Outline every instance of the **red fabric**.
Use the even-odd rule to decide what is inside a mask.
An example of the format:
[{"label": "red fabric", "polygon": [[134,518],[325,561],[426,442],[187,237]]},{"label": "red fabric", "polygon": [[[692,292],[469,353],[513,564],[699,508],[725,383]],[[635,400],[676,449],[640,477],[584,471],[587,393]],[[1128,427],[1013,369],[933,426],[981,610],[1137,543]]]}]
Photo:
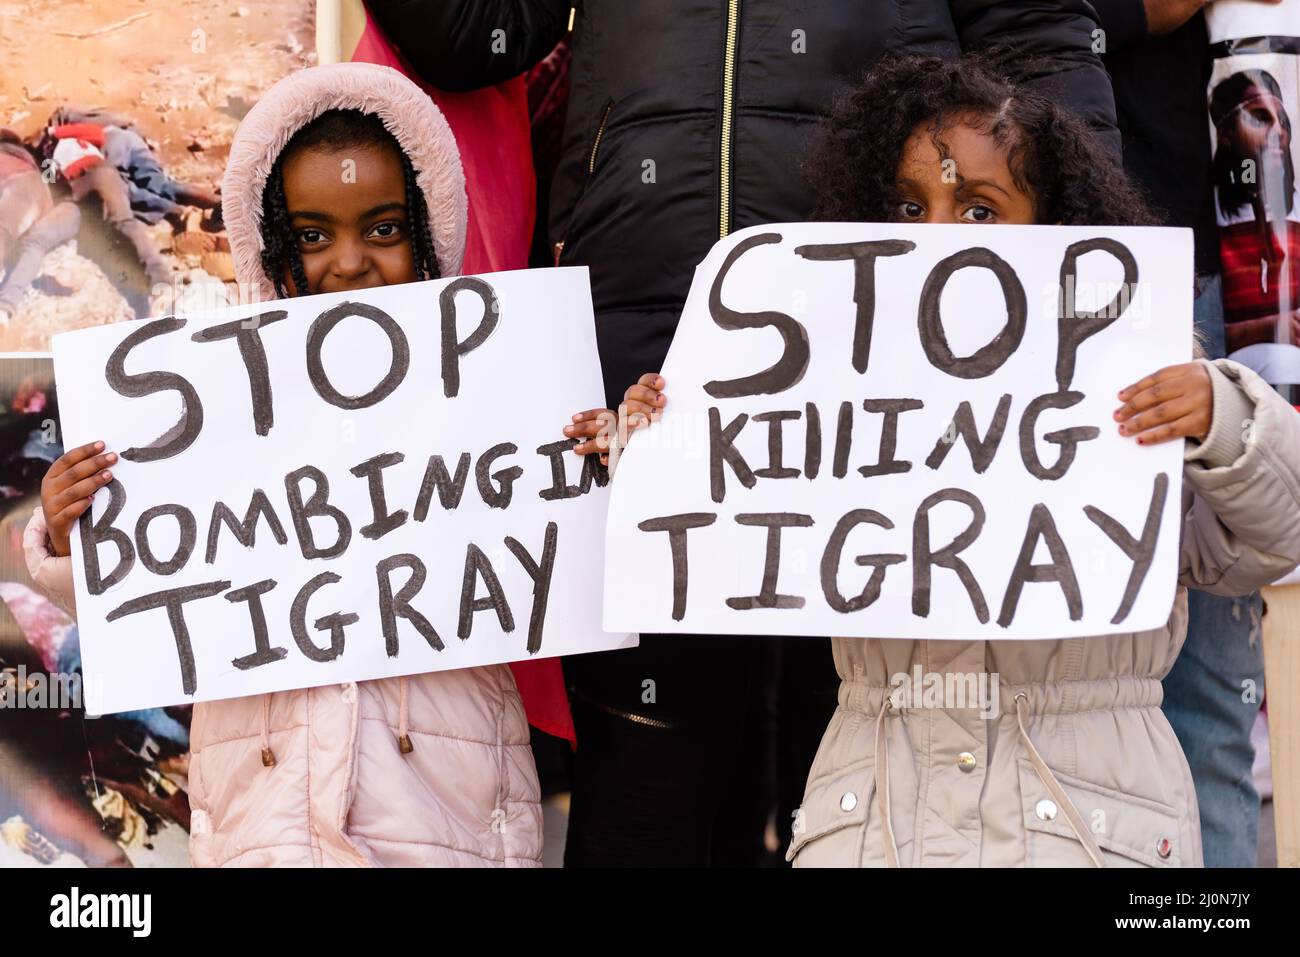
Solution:
[{"label": "red fabric", "polygon": [[1281,310],[1281,297],[1286,296],[1291,309],[1300,306],[1300,223],[1288,220],[1286,246],[1284,250],[1269,228],[1267,248],[1258,223],[1251,221],[1220,228],[1220,237],[1225,317],[1228,323],[1278,314]]},{"label": "red fabric", "polygon": [[54,138],[61,139],[74,138],[102,149],[104,145],[104,138],[105,132],[103,127],[92,123],[77,123],[59,125],[53,129]]},{"label": "red fabric", "polygon": [[[367,26],[350,60],[393,66],[426,90],[445,116],[457,140],[465,173],[468,204],[467,245],[462,273],[474,274],[527,268],[535,217],[536,182],[532,164],[529,112],[524,81],[522,76],[493,87],[467,93],[450,93],[427,86],[413,73],[367,12]],[[559,658],[554,657],[510,664],[530,723],[540,730],[576,744],[576,736]]]},{"label": "red fabric", "polygon": [[536,180],[533,172],[528,105],[522,76],[496,86],[467,93],[446,93],[421,82],[367,14],[367,26],[350,60],[393,66],[426,90],[445,116],[458,142],[465,174],[468,203],[468,233],[463,273],[470,274],[526,268],[535,219]]}]

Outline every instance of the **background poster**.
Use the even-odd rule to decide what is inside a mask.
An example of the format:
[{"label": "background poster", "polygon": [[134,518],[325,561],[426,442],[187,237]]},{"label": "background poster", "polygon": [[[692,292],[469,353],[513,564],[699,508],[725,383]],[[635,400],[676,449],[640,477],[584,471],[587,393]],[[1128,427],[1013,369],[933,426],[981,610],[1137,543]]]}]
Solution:
[{"label": "background poster", "polygon": [[[0,349],[27,354],[0,356],[0,511],[0,590],[0,667],[14,688],[18,674],[75,673],[81,667],[77,628],[33,590],[21,549],[21,533],[37,501],[43,471],[62,449],[49,348],[55,333],[150,315],[168,308],[211,309],[237,299],[226,238],[214,210],[181,202],[172,210],[156,200],[179,184],[210,192],[219,184],[234,128],[263,92],[286,73],[315,63],[313,0],[141,0],[126,4],[114,0],[8,0],[0,4],[0,236]],[[86,720],[79,703],[73,707],[0,708],[0,866],[183,866],[188,863],[186,780],[189,707]],[[134,225],[125,232],[110,222],[99,194],[76,196],[48,163],[51,123],[74,119],[126,130],[114,143],[145,147],[123,169]],[[139,241],[171,272],[167,292],[157,296],[137,249]],[[39,240],[24,263],[18,243],[22,238]]]},{"label": "background poster", "polygon": [[1300,6],[1294,3],[1276,4],[1221,2],[1206,7],[1213,62],[1207,97],[1215,161],[1214,168],[1224,299],[1227,356],[1249,366],[1282,390],[1292,403],[1300,401],[1296,388],[1300,380],[1300,200],[1295,173],[1300,150],[1295,138],[1295,123],[1300,120]]},{"label": "background poster", "polygon": [[[19,0],[0,3],[0,235],[12,234],[12,241],[0,240],[0,317],[11,320],[0,331],[0,350],[46,351],[57,332],[172,311],[202,311],[238,301],[228,246],[214,202],[235,128],[263,92],[289,72],[316,63],[313,0],[143,0],[126,4],[112,0]],[[74,188],[53,158],[94,139],[119,176]],[[19,237],[34,241],[35,249],[20,263]],[[65,125],[79,135],[55,136]]]},{"label": "background poster", "polygon": [[81,667],[77,624],[38,592],[28,574],[22,548],[22,531],[39,499],[39,484],[49,463],[62,452],[52,361],[48,355],[0,355],[0,593],[5,607],[0,612],[0,867],[75,866],[187,866],[188,801],[185,795],[190,708],[142,711],[89,720],[75,690]]}]

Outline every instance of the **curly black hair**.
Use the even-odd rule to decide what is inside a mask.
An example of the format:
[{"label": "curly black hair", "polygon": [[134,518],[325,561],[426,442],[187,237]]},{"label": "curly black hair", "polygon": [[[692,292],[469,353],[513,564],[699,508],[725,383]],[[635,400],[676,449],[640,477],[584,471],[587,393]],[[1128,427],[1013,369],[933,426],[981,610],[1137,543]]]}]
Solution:
[{"label": "curly black hair", "polygon": [[823,123],[805,164],[805,172],[816,197],[814,220],[894,222],[900,201],[895,181],[904,144],[919,124],[926,123],[932,136],[976,116],[981,129],[1007,151],[1008,166],[1018,186],[1034,199],[1036,221],[1045,224],[1084,225],[1159,225],[1162,221],[1152,212],[1142,194],[1084,124],[1048,99],[1019,87],[1002,65],[1015,57],[1013,51],[1001,50],[988,55],[967,54],[953,60],[918,54],[890,54],[876,63],[838,102]]},{"label": "curly black hair", "polygon": [[274,284],[278,298],[288,298],[291,294],[283,282],[286,264],[298,294],[306,294],[308,285],[300,253],[295,242],[284,192],[283,161],[294,150],[317,147],[335,150],[390,145],[397,147],[403,165],[406,203],[417,281],[439,278],[440,274],[432,239],[427,207],[410,159],[377,115],[353,109],[333,109],[324,112],[295,132],[277,158],[263,191],[261,228],[263,269]]}]

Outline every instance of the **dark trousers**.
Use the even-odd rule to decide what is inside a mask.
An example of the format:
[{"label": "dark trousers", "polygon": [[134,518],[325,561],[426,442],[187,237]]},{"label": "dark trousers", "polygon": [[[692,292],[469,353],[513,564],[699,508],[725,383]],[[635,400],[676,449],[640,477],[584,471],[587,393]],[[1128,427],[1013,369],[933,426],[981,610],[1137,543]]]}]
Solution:
[{"label": "dark trousers", "polygon": [[[827,638],[645,637],[641,649],[566,661],[578,740],[565,857],[565,866],[771,866],[781,864],[815,751],[834,708],[838,683]],[[665,707],[620,695],[619,685],[635,679],[643,673],[670,697]]]}]

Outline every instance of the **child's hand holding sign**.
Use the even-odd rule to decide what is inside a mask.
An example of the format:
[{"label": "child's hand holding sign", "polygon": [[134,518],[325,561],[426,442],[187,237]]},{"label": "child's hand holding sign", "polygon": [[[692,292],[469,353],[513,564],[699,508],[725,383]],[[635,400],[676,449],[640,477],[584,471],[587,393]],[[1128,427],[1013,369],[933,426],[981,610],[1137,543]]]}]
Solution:
[{"label": "child's hand holding sign", "polygon": [[1210,375],[1202,363],[1192,362],[1165,367],[1123,390],[1117,396],[1124,404],[1114,413],[1121,435],[1136,436],[1138,444],[1153,444],[1180,438],[1191,438],[1201,442],[1207,438],[1213,415],[1213,391]]}]

